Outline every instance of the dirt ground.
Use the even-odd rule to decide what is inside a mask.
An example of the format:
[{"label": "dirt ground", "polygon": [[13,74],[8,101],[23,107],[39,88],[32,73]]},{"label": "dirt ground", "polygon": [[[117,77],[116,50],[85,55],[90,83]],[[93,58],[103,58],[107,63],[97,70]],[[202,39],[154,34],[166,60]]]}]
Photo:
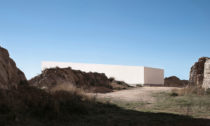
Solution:
[{"label": "dirt ground", "polygon": [[95,96],[99,99],[104,98],[114,100],[119,100],[131,102],[131,101],[133,102],[140,101],[149,103],[153,103],[155,102],[155,98],[152,96],[154,93],[163,92],[169,92],[174,89],[178,89],[174,87],[139,87],[137,88],[133,88],[131,89],[118,91],[104,94],[100,93],[99,93]]}]

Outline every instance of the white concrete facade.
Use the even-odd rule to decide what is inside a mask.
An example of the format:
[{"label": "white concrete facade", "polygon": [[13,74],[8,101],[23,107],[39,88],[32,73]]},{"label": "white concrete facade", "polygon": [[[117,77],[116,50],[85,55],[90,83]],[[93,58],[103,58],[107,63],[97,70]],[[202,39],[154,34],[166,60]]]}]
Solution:
[{"label": "white concrete facade", "polygon": [[162,69],[152,68],[140,66],[131,66],[113,65],[95,64],[74,63],[72,63],[54,62],[42,62],[42,70],[49,68],[56,68],[54,67],[64,68],[71,67],[72,69],[79,70],[86,72],[91,72],[106,73],[104,74],[108,77],[114,77],[116,80],[123,81],[131,85],[142,84],[154,84],[163,85],[164,83],[164,70]]}]

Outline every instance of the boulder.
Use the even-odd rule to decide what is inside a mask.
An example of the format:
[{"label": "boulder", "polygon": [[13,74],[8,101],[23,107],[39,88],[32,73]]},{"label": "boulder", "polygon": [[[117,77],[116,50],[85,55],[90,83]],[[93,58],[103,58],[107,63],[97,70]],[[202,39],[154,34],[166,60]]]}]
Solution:
[{"label": "boulder", "polygon": [[21,70],[16,67],[16,63],[9,57],[9,54],[7,50],[1,47],[0,48],[0,88],[7,89],[9,89],[13,87],[17,87],[18,84],[22,82],[25,82],[26,80],[26,78],[24,74]]}]

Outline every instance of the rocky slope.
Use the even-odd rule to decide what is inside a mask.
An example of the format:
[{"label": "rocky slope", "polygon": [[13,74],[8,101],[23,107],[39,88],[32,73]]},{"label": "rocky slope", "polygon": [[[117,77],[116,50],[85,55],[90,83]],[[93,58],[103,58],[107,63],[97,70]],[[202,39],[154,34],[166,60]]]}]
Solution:
[{"label": "rocky slope", "polygon": [[180,80],[178,77],[174,76],[170,76],[172,77],[168,77],[164,79],[164,86],[173,87],[183,87],[188,85],[189,81],[187,80]]},{"label": "rocky slope", "polygon": [[204,82],[205,82],[205,85],[209,85],[209,83],[207,84],[208,81],[204,81],[206,80],[204,79],[208,79],[210,75],[208,71],[210,69],[208,63],[210,59],[210,58],[206,57],[202,57],[200,58],[199,58],[198,62],[195,63],[191,68],[190,74],[189,83],[191,86],[201,86],[199,87],[203,86]]},{"label": "rocky slope", "polygon": [[123,86],[124,89],[125,87],[126,89],[127,85],[123,83],[120,85],[121,84],[116,84],[116,81],[111,80],[106,77],[105,74],[95,73],[90,72],[88,73],[83,72],[78,70],[74,70],[69,67],[70,68],[53,68],[44,70],[41,74],[29,80],[29,84],[33,86],[38,87],[44,89],[51,89],[58,85],[73,85],[79,88],[82,88],[87,91],[92,92],[102,92],[100,93],[111,92],[114,88],[112,82],[115,82],[115,85],[119,86],[117,85]]},{"label": "rocky slope", "polygon": [[17,87],[18,84],[24,81],[26,81],[26,80],[25,76],[23,72],[17,68],[15,63],[9,56],[9,54],[7,50],[1,47],[0,48],[0,88],[6,89],[10,89],[12,87]]}]

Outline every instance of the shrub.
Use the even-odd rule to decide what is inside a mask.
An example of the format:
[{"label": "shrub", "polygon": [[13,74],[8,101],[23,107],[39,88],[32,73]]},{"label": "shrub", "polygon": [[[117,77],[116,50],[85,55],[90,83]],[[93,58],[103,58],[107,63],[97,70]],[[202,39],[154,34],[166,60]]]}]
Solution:
[{"label": "shrub", "polygon": [[136,87],[143,87],[143,85],[141,84],[137,84]]},{"label": "shrub", "polygon": [[112,82],[116,79],[113,77],[111,77],[109,78],[110,82]]},{"label": "shrub", "polygon": [[171,96],[175,96],[173,97],[180,95],[178,93],[174,92],[173,91],[170,95]]}]

